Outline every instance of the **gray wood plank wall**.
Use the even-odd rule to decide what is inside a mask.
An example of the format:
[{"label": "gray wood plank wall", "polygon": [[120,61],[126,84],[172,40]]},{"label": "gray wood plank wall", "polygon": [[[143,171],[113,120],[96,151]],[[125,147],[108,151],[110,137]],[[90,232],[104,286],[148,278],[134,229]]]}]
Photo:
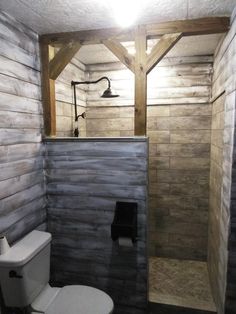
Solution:
[{"label": "gray wood plank wall", "polygon": [[45,206],[45,192],[43,170],[43,148],[41,142],[43,121],[42,116],[40,81],[40,72],[38,38],[36,34],[3,12],[0,12],[0,127],[0,234],[6,235],[9,241],[12,242],[18,239],[26,233],[45,222],[46,215]]},{"label": "gray wood plank wall", "polygon": [[234,164],[235,156],[235,142],[234,138],[235,126],[236,85],[235,83],[236,71],[236,23],[235,12],[232,19],[231,29],[219,45],[216,51],[214,61],[214,70],[212,90],[212,99],[219,97],[213,104],[212,129],[211,152],[210,191],[209,237],[208,252],[208,266],[213,294],[217,307],[217,313],[222,314],[236,314],[236,299],[235,294],[236,288],[235,279],[236,261],[235,257],[236,249],[235,240],[236,236],[235,223],[235,168]]},{"label": "gray wood plank wall", "polygon": [[[116,306],[116,313],[146,313],[147,291],[147,241],[146,237],[147,215],[147,171],[148,149],[147,140],[143,139],[133,139],[78,140],[62,140],[46,141],[46,166],[48,209],[48,229],[53,234],[52,251],[52,282],[59,285],[70,284],[80,284],[91,285],[106,291],[114,299]],[[112,241],[110,234],[110,228],[113,220],[116,201],[133,201],[138,203],[138,240],[133,248],[122,248]]]}]

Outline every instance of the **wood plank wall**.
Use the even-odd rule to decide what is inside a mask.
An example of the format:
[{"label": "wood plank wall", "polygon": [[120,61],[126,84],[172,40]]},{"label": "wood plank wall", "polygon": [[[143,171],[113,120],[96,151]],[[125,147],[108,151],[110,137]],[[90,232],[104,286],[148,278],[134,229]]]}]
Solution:
[{"label": "wood plank wall", "polygon": [[[213,60],[212,56],[196,56],[198,57],[166,58],[148,75],[147,135],[150,139],[149,152],[149,177],[150,241],[149,246],[151,255],[175,258],[206,260],[207,254],[207,237],[209,178],[210,155],[211,119],[211,107],[209,103],[211,86],[212,64]],[[119,63],[101,64],[87,66],[90,79],[96,79],[105,75],[112,79],[112,86],[121,97],[113,99],[103,99],[99,97],[102,88],[95,85],[89,87],[86,112],[87,112],[86,125],[87,136],[132,136],[134,128],[134,113],[133,74]]]},{"label": "wood plank wall", "polygon": [[[225,94],[224,94],[213,103],[212,118],[211,152],[210,181],[209,208],[209,219],[208,262],[210,278],[215,301],[217,302],[218,308],[221,308],[221,313],[223,313],[223,303],[225,291],[225,286],[226,282],[225,279],[227,264],[227,224],[224,216],[227,211],[222,212],[223,199],[222,198],[223,174],[223,154],[225,119]],[[220,245],[222,249],[218,249]]]},{"label": "wood plank wall", "polygon": [[[74,97],[73,90],[71,86],[71,81],[82,81],[86,80],[85,66],[77,59],[79,58],[75,56],[72,60],[66,67],[59,76],[56,81],[55,87],[56,95],[56,135],[59,137],[73,136],[75,115],[74,110]],[[80,85],[76,87],[77,91],[77,111],[79,115],[86,110],[86,95],[87,85]],[[83,137],[86,136],[86,127],[85,120],[79,117],[79,135]]]},{"label": "wood plank wall", "polygon": [[[115,303],[115,314],[146,314],[147,290],[147,245],[146,238],[147,210],[146,203],[148,146],[145,138],[126,139],[84,140],[57,140],[46,141],[46,165],[48,208],[48,228],[53,237],[52,246],[52,283],[57,285],[74,284],[80,284],[91,285],[107,292],[113,299]],[[116,201],[138,202],[138,240],[133,248],[122,248],[112,241],[110,234],[110,228],[113,220]]]},{"label": "wood plank wall", "polygon": [[236,288],[235,280],[236,260],[235,255],[236,251],[235,240],[236,235],[234,223],[235,215],[235,196],[234,161],[233,148],[235,145],[234,140],[235,116],[236,94],[236,86],[235,81],[236,73],[236,25],[235,12],[232,20],[231,29],[221,42],[216,50],[214,61],[214,70],[212,90],[212,98],[220,97],[213,103],[212,135],[211,158],[210,185],[210,203],[209,226],[208,266],[213,294],[219,314],[228,313],[226,314],[236,314],[236,298],[235,294]]},{"label": "wood plank wall", "polygon": [[11,243],[44,222],[46,214],[45,207],[45,192],[43,172],[43,148],[41,142],[43,122],[42,117],[40,78],[40,72],[38,38],[36,34],[3,12],[0,12],[0,127],[0,235],[5,234]]}]

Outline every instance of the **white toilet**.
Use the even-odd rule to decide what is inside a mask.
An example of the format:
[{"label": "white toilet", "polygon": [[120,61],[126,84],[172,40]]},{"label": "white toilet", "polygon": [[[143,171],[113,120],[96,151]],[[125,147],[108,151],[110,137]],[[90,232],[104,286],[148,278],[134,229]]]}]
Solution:
[{"label": "white toilet", "polygon": [[7,252],[0,256],[0,280],[1,288],[6,307],[14,307],[21,308],[29,306],[32,314],[36,313],[55,314],[109,314],[113,312],[114,305],[112,299],[104,292],[91,287],[78,285],[66,286],[62,288],[53,288],[49,286],[50,252],[51,233],[38,231],[34,230],[10,248]]}]

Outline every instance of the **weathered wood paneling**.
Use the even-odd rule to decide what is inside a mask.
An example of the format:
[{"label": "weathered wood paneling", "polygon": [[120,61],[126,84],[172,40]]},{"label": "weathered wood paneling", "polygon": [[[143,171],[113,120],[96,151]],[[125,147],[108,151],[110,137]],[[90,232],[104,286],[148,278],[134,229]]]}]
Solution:
[{"label": "weathered wood paneling", "polygon": [[212,127],[211,154],[210,191],[209,234],[208,253],[208,266],[213,294],[217,307],[217,313],[221,314],[225,313],[230,314],[236,314],[236,309],[235,292],[236,288],[235,281],[235,254],[236,250],[235,241],[235,189],[234,162],[235,158],[234,153],[235,112],[236,98],[236,86],[235,82],[236,68],[235,48],[236,46],[236,21],[234,16],[230,30],[220,43],[216,51],[214,61],[214,68],[212,92],[212,98],[217,100],[213,104]]},{"label": "weathered wood paneling", "polygon": [[[147,291],[147,241],[146,237],[147,215],[147,168],[148,150],[147,139],[134,139],[78,140],[63,140],[46,141],[46,169],[48,204],[48,229],[53,234],[52,255],[52,282],[59,284],[83,284],[95,286],[109,293],[115,302],[116,311],[123,314],[122,309],[130,313],[136,309],[141,313],[146,313]],[[131,248],[122,248],[112,241],[110,233],[111,224],[113,220],[116,201],[138,202],[138,242]]]},{"label": "weathered wood paneling", "polygon": [[212,126],[211,156],[210,181],[209,213],[209,236],[208,245],[209,243],[208,258],[209,271],[213,293],[217,304],[220,309],[220,313],[223,313],[223,304],[225,285],[225,274],[226,269],[222,272],[226,265],[224,258],[226,254],[223,247],[219,257],[218,245],[221,241],[220,221],[221,219],[222,205],[223,201],[221,192],[223,180],[223,168],[222,170],[223,162],[223,135],[225,124],[225,95],[223,95],[213,103]]},{"label": "weathered wood paneling", "polygon": [[42,109],[41,102],[37,100],[32,99],[19,96],[15,95],[8,94],[6,93],[0,92],[0,106],[2,111],[6,111],[24,113],[38,114],[42,114]]},{"label": "weathered wood paneling", "polygon": [[31,68],[19,63],[18,61],[13,61],[9,59],[6,57],[0,55],[0,73],[12,77],[37,85],[39,85],[40,79],[40,73],[34,69]]},{"label": "weathered wood paneling", "polygon": [[10,49],[11,51],[11,59],[21,64],[23,64],[33,69],[39,70],[40,68],[38,56],[37,54],[31,54],[29,53],[24,49],[10,42],[9,39],[4,39],[4,36],[3,38],[1,33],[0,35],[1,41],[0,51],[0,55],[5,57],[9,56],[7,51]]},{"label": "weathered wood paneling", "polygon": [[[189,130],[192,129],[209,129],[211,111],[211,107],[208,105],[204,107],[196,104],[208,104],[210,96],[212,65],[212,57],[200,56],[199,57],[173,58],[164,58],[162,62],[148,75],[148,105],[148,128],[165,129],[176,129],[181,128]],[[100,98],[100,88],[95,85],[90,85],[87,95],[87,111],[86,126],[87,136],[128,136],[133,135],[134,123],[134,87],[133,74],[118,63],[103,65],[91,65],[87,67],[90,79],[97,79],[103,75],[108,76],[112,81],[112,86],[121,97],[112,100]],[[168,108],[167,118],[155,119],[156,114],[162,118],[162,114],[158,114],[160,108]],[[173,103],[173,108],[168,106],[156,107],[158,105],[169,105]]]},{"label": "weathered wood paneling", "polygon": [[22,81],[18,79],[11,77],[3,75],[5,74],[0,74],[0,92],[6,93],[8,94],[20,96],[33,99],[40,100],[41,98],[41,91],[40,86],[24,81]]},{"label": "weathered wood paneling", "polygon": [[0,234],[6,235],[9,241],[13,242],[28,232],[45,222],[46,216],[45,205],[45,192],[43,170],[43,158],[42,154],[43,150],[41,142],[43,121],[42,120],[42,108],[40,100],[40,79],[38,51],[38,38],[36,34],[6,14],[1,12],[0,15],[0,38],[1,42],[0,49]]},{"label": "weathered wood paneling", "polygon": [[39,56],[39,48],[37,44],[38,39],[38,35],[34,32],[21,23],[17,22],[14,18],[9,15],[8,14],[1,11],[1,21],[0,36],[5,39],[7,40],[5,41],[12,43],[17,47],[19,47],[23,49],[29,53],[30,55]]}]

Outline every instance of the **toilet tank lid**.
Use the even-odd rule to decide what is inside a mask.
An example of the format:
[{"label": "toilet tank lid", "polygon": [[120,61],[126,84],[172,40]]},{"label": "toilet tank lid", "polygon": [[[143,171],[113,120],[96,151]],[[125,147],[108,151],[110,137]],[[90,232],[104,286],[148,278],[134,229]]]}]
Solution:
[{"label": "toilet tank lid", "polygon": [[17,242],[12,246],[10,248],[7,252],[1,255],[0,256],[0,267],[17,267],[21,266],[25,264],[41,251],[46,245],[50,243],[51,239],[51,234],[47,232],[37,231],[39,230],[34,230],[28,234],[23,238]]}]

